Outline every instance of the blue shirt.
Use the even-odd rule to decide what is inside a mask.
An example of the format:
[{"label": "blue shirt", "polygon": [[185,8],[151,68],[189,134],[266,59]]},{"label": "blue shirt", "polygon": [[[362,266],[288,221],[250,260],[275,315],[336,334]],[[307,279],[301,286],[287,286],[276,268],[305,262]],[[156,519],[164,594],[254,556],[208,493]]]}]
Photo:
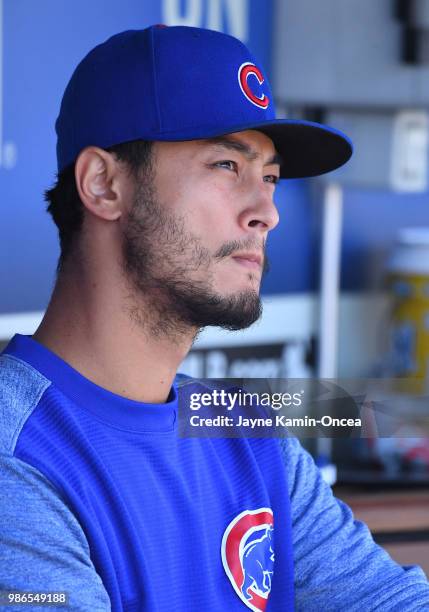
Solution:
[{"label": "blue shirt", "polygon": [[153,405],[132,401],[98,387],[30,337],[16,335],[0,358],[0,467],[2,495],[0,513],[0,590],[67,591],[70,610],[132,612],[251,610],[284,611],[357,610],[429,610],[429,586],[420,568],[401,568],[373,541],[365,525],[354,521],[349,508],[334,498],[310,457],[294,438],[282,441],[257,439],[180,439],[177,434],[177,395],[191,393],[196,383],[191,379],[176,380],[166,403]]}]

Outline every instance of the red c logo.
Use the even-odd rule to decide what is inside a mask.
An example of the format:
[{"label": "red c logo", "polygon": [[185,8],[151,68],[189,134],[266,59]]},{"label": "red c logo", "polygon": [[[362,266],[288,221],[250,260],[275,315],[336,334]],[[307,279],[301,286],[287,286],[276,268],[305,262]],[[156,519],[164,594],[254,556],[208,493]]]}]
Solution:
[{"label": "red c logo", "polygon": [[264,81],[264,78],[261,71],[253,63],[247,62],[241,65],[238,71],[238,79],[240,87],[244,95],[251,103],[260,108],[266,109],[269,104],[269,98],[264,94],[260,97],[256,96],[251,90],[248,84],[248,79],[249,75],[254,75],[257,79],[259,84],[262,85]]}]

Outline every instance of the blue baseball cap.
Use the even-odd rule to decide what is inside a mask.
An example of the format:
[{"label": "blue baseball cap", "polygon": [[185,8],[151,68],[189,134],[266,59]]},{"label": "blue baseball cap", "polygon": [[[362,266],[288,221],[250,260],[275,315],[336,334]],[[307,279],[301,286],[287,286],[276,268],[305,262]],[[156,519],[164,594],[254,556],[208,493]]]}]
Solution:
[{"label": "blue baseball cap", "polygon": [[139,139],[151,141],[181,141],[205,139],[251,129],[259,130],[271,138],[277,151],[282,156],[281,178],[311,177],[336,169],[346,162],[352,154],[352,144],[345,134],[330,127],[308,121],[276,119],[273,95],[262,67],[241,41],[225,33],[185,26],[163,26],[157,25],[141,30],[128,30],[113,36],[89,52],[76,68],[65,90],[56,124],[58,173],[73,163],[82,149],[91,145],[107,148],[122,143]]}]

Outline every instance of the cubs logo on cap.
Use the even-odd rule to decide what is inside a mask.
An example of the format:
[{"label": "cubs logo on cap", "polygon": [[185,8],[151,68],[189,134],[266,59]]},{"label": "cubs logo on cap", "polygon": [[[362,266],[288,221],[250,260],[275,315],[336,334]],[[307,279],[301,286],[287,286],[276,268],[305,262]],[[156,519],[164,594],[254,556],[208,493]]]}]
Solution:
[{"label": "cubs logo on cap", "polygon": [[255,94],[249,84],[249,77],[253,75],[261,86],[265,80],[261,71],[256,65],[250,62],[245,62],[240,67],[238,71],[238,81],[241,89],[245,97],[254,105],[264,109],[268,107],[270,101],[268,96],[264,93],[259,96]]},{"label": "cubs logo on cap", "polygon": [[260,508],[255,510],[245,510],[233,519],[227,527],[222,538],[221,551],[223,566],[228,577],[236,593],[249,609],[258,612],[265,611],[271,589],[271,583],[274,566],[274,538],[273,515],[271,508]]}]

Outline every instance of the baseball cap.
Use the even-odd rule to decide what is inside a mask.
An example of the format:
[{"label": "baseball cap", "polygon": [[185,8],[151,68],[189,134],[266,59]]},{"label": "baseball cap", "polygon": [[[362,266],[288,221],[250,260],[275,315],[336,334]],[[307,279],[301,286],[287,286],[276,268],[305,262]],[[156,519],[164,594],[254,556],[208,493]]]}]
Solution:
[{"label": "baseball cap", "polygon": [[76,68],[65,90],[56,124],[58,172],[73,163],[82,149],[91,145],[107,148],[122,143],[139,139],[153,141],[182,141],[211,138],[250,129],[259,130],[271,138],[277,151],[282,156],[281,178],[294,178],[315,176],[336,169],[347,161],[352,153],[352,144],[345,134],[328,126],[302,120],[276,119],[273,96],[262,66],[241,41],[227,34],[210,30],[185,26],[156,26],[140,30],[128,30],[115,35],[91,50]]}]

